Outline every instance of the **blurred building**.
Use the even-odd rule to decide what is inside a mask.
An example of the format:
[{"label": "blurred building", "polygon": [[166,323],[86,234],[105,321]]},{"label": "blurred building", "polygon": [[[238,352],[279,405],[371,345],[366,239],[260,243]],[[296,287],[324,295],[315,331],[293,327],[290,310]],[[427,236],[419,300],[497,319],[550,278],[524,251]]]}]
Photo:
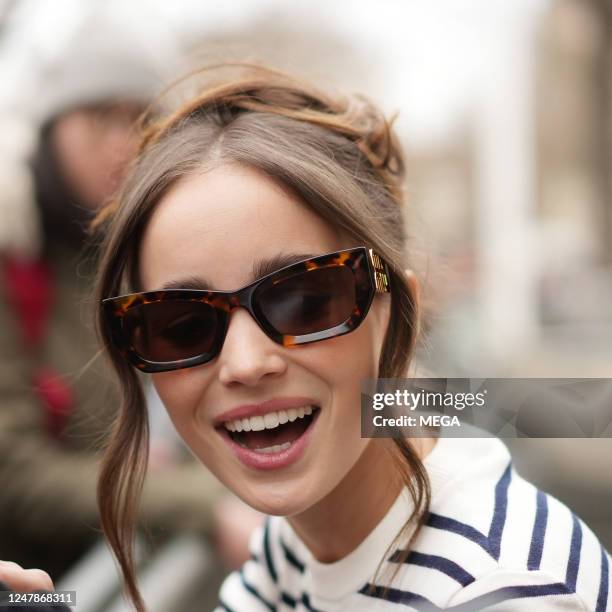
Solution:
[{"label": "blurred building", "polygon": [[[446,376],[609,377],[612,366],[612,4],[606,1],[560,0],[552,2],[533,32],[533,48],[525,87],[512,92],[524,113],[524,150],[532,167],[522,174],[525,185],[522,217],[513,217],[515,211],[504,209],[503,192],[513,189],[512,149],[508,153],[508,174],[489,177],[490,143],[495,144],[496,133],[482,138],[487,116],[467,116],[461,128],[430,148],[409,149],[409,234],[424,287],[428,335],[420,351],[420,360],[433,372]],[[507,441],[519,471],[569,504],[608,544],[612,546],[612,476],[600,466],[612,464],[612,442],[608,439],[522,439]],[[497,293],[506,283],[507,311],[495,326],[485,325],[486,294]],[[498,256],[487,251],[497,239],[509,247],[507,259],[501,259],[497,280],[486,273],[486,259]],[[512,308],[526,308],[534,328],[519,329]],[[506,337],[515,333],[517,350],[506,350],[504,344],[488,343],[486,335]],[[508,129],[502,124],[497,134],[497,153],[502,159],[508,146]],[[513,293],[512,276],[523,267],[531,282]],[[505,103],[510,125],[516,118],[511,100],[504,100],[497,111],[502,119]],[[493,234],[482,236],[481,229],[491,214],[494,218]],[[522,226],[526,234],[512,236]],[[410,134],[403,135],[410,146]]]},{"label": "blurred building", "polygon": [[[431,339],[424,357],[431,366],[447,373],[478,375],[492,370],[499,375],[560,376],[607,376],[612,360],[612,230],[610,91],[611,81],[609,27],[602,18],[608,3],[560,0],[552,3],[533,33],[533,54],[523,67],[529,74],[522,87],[513,93],[518,102],[504,101],[497,111],[500,130],[491,132],[484,113],[465,117],[463,128],[430,148],[411,149],[409,133],[404,135],[409,147],[409,221],[417,254],[427,254],[418,263],[425,284]],[[507,139],[512,136],[502,123],[506,111],[508,123],[524,131],[522,147],[530,167],[516,172],[516,145]],[[518,214],[504,194],[515,188],[513,180],[524,181],[524,189],[513,198],[523,208]],[[496,171],[491,159],[498,155],[502,164],[507,154],[506,177]],[[508,256],[493,251],[496,241],[502,241]],[[516,124],[518,103],[523,105],[523,123]],[[494,86],[503,89],[507,74],[500,74]],[[491,301],[491,295],[504,295],[507,304]],[[490,342],[487,336],[503,338],[505,342]],[[526,62],[517,52],[515,62]]]}]

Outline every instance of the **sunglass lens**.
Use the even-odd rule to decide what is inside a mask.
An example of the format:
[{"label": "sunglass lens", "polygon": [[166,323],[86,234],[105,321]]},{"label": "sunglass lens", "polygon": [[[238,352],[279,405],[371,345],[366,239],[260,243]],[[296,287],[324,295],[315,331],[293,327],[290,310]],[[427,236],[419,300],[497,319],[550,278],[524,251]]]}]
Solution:
[{"label": "sunglass lens", "polygon": [[330,329],[346,321],[350,316],[356,304],[355,291],[355,280],[352,270],[346,266],[331,266],[298,273],[273,284],[267,285],[257,294],[259,308],[265,318],[282,335],[304,335]]},{"label": "sunglass lens", "polygon": [[217,311],[208,304],[191,301],[163,301],[139,305],[128,310],[123,318],[123,330],[134,351],[147,361],[160,362],[173,362],[207,354],[213,350],[217,327],[219,323]]}]

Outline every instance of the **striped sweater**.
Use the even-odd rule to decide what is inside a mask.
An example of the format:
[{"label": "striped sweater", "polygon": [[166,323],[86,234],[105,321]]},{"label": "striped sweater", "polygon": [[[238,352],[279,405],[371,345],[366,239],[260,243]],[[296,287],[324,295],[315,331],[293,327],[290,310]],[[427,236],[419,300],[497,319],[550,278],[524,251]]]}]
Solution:
[{"label": "striped sweater", "polygon": [[[497,438],[450,439],[442,437],[424,461],[433,487],[429,518],[415,540],[407,560],[399,565],[399,550],[386,550],[413,508],[405,488],[385,516],[358,548],[337,563],[318,563],[284,518],[272,517],[252,537],[250,559],[239,572],[231,573],[222,585],[217,612],[336,612],[387,612],[451,610],[457,612],[484,610],[515,612],[526,610],[612,612],[611,558],[588,526],[557,499],[537,489],[515,472],[506,446]],[[387,592],[382,592],[390,571],[398,570]],[[384,557],[384,562],[377,575],[377,567]]]}]

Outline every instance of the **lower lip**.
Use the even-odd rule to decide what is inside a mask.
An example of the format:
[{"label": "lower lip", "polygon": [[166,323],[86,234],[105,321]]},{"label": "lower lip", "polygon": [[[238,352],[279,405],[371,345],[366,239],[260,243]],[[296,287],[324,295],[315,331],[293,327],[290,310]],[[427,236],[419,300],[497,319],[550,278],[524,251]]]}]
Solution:
[{"label": "lower lip", "polygon": [[274,470],[286,467],[296,462],[303,455],[313,433],[321,409],[319,407],[314,415],[312,421],[306,430],[299,438],[292,442],[290,447],[278,453],[267,453],[257,452],[237,444],[230,436],[228,431],[223,426],[220,430],[221,435],[226,441],[232,451],[240,461],[248,467],[263,470]]}]

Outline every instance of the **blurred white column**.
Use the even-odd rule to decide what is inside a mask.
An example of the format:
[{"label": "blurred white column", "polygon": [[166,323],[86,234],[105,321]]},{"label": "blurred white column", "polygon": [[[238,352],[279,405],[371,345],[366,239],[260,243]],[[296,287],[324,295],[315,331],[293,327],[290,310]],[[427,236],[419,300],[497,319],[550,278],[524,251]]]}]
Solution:
[{"label": "blurred white column", "polygon": [[495,57],[489,63],[491,70],[483,86],[476,121],[476,238],[480,307],[479,330],[483,366],[492,368],[488,375],[494,374],[497,367],[500,375],[522,355],[530,351],[537,339],[538,327],[536,284],[538,276],[537,250],[534,242],[536,218],[535,146],[535,28],[540,12],[517,12],[500,34],[501,38],[493,49],[482,49],[483,53],[494,53]]}]

